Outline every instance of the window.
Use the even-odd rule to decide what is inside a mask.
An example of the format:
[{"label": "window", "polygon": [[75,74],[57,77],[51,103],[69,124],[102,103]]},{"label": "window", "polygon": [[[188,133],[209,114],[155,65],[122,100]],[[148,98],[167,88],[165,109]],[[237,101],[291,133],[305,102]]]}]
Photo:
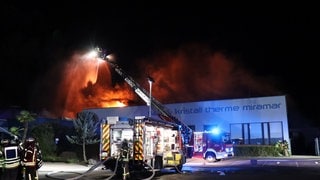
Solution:
[{"label": "window", "polygon": [[234,144],[274,144],[280,140],[283,140],[283,129],[282,122],[267,122],[259,123],[261,122],[257,123],[242,123],[230,124],[230,128],[231,138]]},{"label": "window", "polygon": [[270,135],[270,128],[269,123],[266,122],[261,124],[263,125],[262,129],[263,139],[263,144],[270,144],[270,137],[269,139]]},{"label": "window", "polygon": [[242,124],[238,123],[240,124],[231,124],[230,127],[231,137],[230,137],[232,142],[234,143],[232,144],[243,144],[243,137]]},{"label": "window", "polygon": [[279,140],[283,140],[283,129],[282,122],[274,122],[269,124],[270,126],[270,143],[273,144],[277,143]]},{"label": "window", "polygon": [[251,144],[259,144],[259,145],[263,144],[262,131],[262,124],[260,123],[251,123],[249,127],[250,127],[250,138],[251,138],[250,140]]}]

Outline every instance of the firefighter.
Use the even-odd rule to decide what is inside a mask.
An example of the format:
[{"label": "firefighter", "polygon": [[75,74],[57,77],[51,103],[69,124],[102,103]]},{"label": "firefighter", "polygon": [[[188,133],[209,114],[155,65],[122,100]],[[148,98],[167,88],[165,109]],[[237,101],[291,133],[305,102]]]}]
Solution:
[{"label": "firefighter", "polygon": [[17,139],[1,139],[0,146],[0,179],[3,180],[14,180],[19,179],[20,160],[19,153],[19,143]]},{"label": "firefighter", "polygon": [[129,167],[130,151],[130,149],[129,144],[127,139],[124,139],[124,140],[121,145],[121,156],[123,172],[123,180],[125,180],[129,178],[130,178]]},{"label": "firefighter", "polygon": [[42,165],[42,157],[40,148],[38,143],[34,138],[30,137],[26,139],[22,146],[21,161],[21,162],[23,169],[23,175],[25,180],[35,180],[39,179],[38,176],[38,170]]}]

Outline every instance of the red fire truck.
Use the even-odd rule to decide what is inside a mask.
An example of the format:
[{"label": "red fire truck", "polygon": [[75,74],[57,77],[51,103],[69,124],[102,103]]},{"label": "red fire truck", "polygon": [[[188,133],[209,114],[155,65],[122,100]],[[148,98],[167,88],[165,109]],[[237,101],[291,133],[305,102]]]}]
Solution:
[{"label": "red fire truck", "polygon": [[118,171],[118,174],[134,175],[136,176],[138,172],[142,173],[148,169],[155,172],[159,172],[164,168],[172,168],[178,171],[182,169],[183,164],[186,162],[186,158],[182,149],[182,144],[180,131],[174,127],[176,126],[162,120],[153,119],[146,117],[135,117],[135,119],[131,119],[115,116],[108,116],[105,122],[101,123],[101,159],[103,160],[110,159],[104,163],[105,167],[114,171]]},{"label": "red fire truck", "polygon": [[107,62],[125,81],[134,91],[139,97],[147,103],[147,105],[155,109],[158,113],[160,119],[155,119],[150,117],[136,118],[134,120],[122,121],[110,118],[103,124],[101,139],[101,160],[108,159],[112,159],[105,162],[105,166],[112,169],[115,168],[119,161],[123,166],[118,174],[123,174],[124,180],[132,172],[141,172],[145,171],[146,167],[156,171],[166,167],[174,167],[177,171],[181,170],[182,166],[186,161],[186,156],[185,145],[189,143],[192,133],[192,129],[175,117],[158,101],[127,74],[114,62],[110,60],[104,52],[99,49],[95,49],[98,51],[98,57]]},{"label": "red fire truck", "polygon": [[233,145],[230,139],[230,133],[224,132],[220,132],[218,128],[216,128],[211,131],[197,132],[193,132],[192,140],[190,145],[193,147],[193,152],[192,156],[195,157],[199,157],[203,158],[209,162],[219,161],[226,158],[234,156],[233,147]]}]

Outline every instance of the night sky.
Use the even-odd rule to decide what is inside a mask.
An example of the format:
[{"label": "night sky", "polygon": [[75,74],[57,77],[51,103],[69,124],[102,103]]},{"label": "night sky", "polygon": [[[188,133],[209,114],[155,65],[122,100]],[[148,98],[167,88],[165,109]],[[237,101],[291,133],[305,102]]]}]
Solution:
[{"label": "night sky", "polygon": [[[153,61],[154,57],[164,52],[176,51],[191,44],[200,44],[211,50],[220,52],[232,60],[234,64],[244,69],[257,79],[267,79],[276,90],[263,92],[253,92],[234,95],[198,96],[200,100],[208,100],[257,96],[287,95],[290,103],[294,104],[294,110],[302,113],[304,117],[320,127],[318,74],[319,46],[320,39],[319,30],[319,12],[314,5],[265,5],[243,5],[227,6],[195,3],[187,5],[133,3],[127,4],[81,4],[77,1],[73,3],[53,3],[45,1],[37,4],[28,2],[4,1],[1,6],[1,76],[0,107],[19,106],[31,110],[36,109],[34,102],[38,98],[42,98],[51,87],[41,89],[39,83],[47,72],[58,63],[65,61],[75,52],[98,46],[118,55],[118,64],[135,77],[144,67],[161,66]],[[197,88],[197,84],[189,84],[190,91]],[[191,47],[186,54],[191,56],[195,53]],[[54,85],[57,79],[45,79]],[[205,67],[200,61],[198,68]],[[143,58],[145,66],[140,63]],[[191,74],[186,80],[192,78]],[[170,100],[175,103],[175,98]]]}]

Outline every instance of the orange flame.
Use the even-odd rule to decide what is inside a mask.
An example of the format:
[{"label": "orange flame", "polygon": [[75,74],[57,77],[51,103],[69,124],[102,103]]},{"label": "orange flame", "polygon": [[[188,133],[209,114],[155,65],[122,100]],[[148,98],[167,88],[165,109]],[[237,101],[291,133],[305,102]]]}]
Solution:
[{"label": "orange flame", "polygon": [[[140,64],[136,66],[144,69],[138,71],[140,72],[149,71],[145,73],[149,75],[154,79],[152,95],[162,103],[170,103],[218,99],[233,98],[239,98],[257,95],[270,95],[277,92],[272,79],[263,79],[254,76],[250,73],[238,63],[236,58],[227,57],[224,53],[213,51],[205,45],[193,44],[184,46],[179,49],[160,53],[152,58],[144,59],[140,59]],[[62,70],[62,77],[57,86],[56,93],[52,95],[52,105],[47,107],[53,114],[64,117],[73,117],[79,112],[86,108],[121,107],[129,105],[133,102],[140,100],[137,96],[126,83],[121,84],[112,82],[111,73],[109,67],[106,62],[99,65],[98,61],[83,59],[80,54],[76,53],[68,60],[68,63],[57,66],[57,69]],[[148,87],[145,75],[142,79],[136,81],[139,82],[145,82],[144,86]],[[60,75],[54,69],[51,75]]]},{"label": "orange flame", "polygon": [[76,116],[76,113],[81,111],[86,108],[109,107],[120,107],[127,106],[131,101],[135,101],[136,97],[127,85],[123,84],[112,85],[111,72],[105,62],[101,64],[97,60],[84,58],[79,54],[75,53],[68,61],[69,62],[60,67],[63,75],[58,87],[56,96],[54,100],[52,109],[54,114],[58,114],[59,116],[72,118]]}]

